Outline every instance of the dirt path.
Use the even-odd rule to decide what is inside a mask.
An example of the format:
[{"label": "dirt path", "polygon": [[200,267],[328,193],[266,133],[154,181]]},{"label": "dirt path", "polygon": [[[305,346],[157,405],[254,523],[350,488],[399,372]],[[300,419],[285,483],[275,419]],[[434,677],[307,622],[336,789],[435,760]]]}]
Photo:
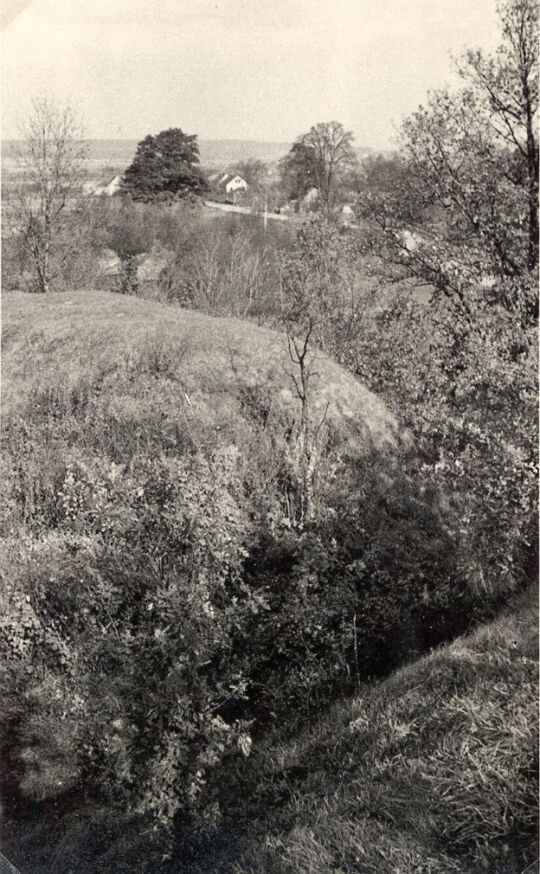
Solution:
[{"label": "dirt path", "polygon": [[[206,200],[203,204],[208,208],[220,210],[224,212],[237,213],[247,215],[256,215],[261,218],[264,218],[264,213],[253,213],[250,207],[246,207],[230,204],[210,201]],[[290,216],[267,212],[266,217],[271,220],[288,221]]]}]

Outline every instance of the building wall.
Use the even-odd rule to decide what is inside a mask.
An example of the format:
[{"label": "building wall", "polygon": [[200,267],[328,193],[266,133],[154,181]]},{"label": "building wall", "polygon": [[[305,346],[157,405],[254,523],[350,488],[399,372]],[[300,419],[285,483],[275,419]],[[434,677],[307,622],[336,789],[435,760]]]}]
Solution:
[{"label": "building wall", "polygon": [[240,178],[234,178],[226,184],[225,189],[228,193],[233,191],[242,190],[246,190],[248,186],[244,180]]}]

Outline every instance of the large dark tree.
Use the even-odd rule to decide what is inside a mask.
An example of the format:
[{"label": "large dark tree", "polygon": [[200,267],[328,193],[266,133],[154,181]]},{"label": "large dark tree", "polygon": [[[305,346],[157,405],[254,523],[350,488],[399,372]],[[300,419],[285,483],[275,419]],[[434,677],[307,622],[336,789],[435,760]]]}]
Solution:
[{"label": "large dark tree", "polygon": [[124,175],[124,188],[133,198],[145,200],[178,197],[184,198],[203,194],[207,189],[207,183],[199,166],[199,147],[196,135],[188,135],[178,128],[171,128],[154,136],[149,135],[138,144],[134,160]]},{"label": "large dark tree", "polygon": [[303,143],[303,138],[298,138],[288,153],[280,162],[280,170],[281,184],[286,196],[292,199],[299,199],[305,196],[309,189],[317,186],[318,173],[315,165],[316,161],[314,153]]}]

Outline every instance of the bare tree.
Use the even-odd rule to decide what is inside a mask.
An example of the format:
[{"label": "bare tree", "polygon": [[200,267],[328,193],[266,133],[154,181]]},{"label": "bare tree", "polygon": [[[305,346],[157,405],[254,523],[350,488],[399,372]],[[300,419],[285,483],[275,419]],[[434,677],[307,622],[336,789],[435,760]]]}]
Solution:
[{"label": "bare tree", "polygon": [[314,174],[322,207],[329,212],[334,206],[339,182],[344,172],[351,169],[356,162],[356,155],[352,144],[353,140],[353,133],[345,130],[342,124],[335,121],[324,123],[319,123],[314,126],[302,138],[303,146],[309,150],[313,157]]},{"label": "bare tree", "polygon": [[33,267],[37,289],[41,292],[48,292],[54,276],[51,259],[55,244],[60,234],[65,214],[75,203],[81,192],[87,154],[87,147],[83,140],[83,126],[75,110],[69,105],[62,104],[52,98],[44,96],[33,100],[29,115],[20,127],[21,143],[14,152],[20,171],[19,179],[7,199],[13,230],[21,236]]},{"label": "bare tree", "polygon": [[318,374],[314,368],[317,360],[311,349],[315,324],[310,315],[300,336],[295,332],[292,325],[287,325],[286,334],[289,357],[295,369],[289,372],[295,393],[301,405],[300,421],[295,450],[300,477],[300,501],[298,521],[302,524],[312,518],[314,510],[314,487],[317,474],[317,468],[321,458],[323,431],[328,411],[328,403],[320,420],[314,423],[312,412],[313,392],[312,381]]}]

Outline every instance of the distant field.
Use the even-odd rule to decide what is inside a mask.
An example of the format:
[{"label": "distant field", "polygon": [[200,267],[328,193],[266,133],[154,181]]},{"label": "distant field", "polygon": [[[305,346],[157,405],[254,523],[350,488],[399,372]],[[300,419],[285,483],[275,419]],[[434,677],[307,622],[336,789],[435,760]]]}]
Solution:
[{"label": "distant field", "polygon": [[[256,158],[269,163],[277,161],[290,150],[290,143],[247,141],[249,140],[200,140],[201,162],[207,168],[227,166],[251,158]],[[135,152],[137,144],[136,140],[96,140],[89,140],[90,153],[89,162],[89,170],[91,174],[105,169],[122,170],[129,164]],[[16,161],[13,156],[13,151],[16,141],[7,140],[2,142],[2,170],[10,172],[17,171]]]},{"label": "distant field", "polygon": [[[287,142],[277,142],[242,140],[200,140],[201,164],[207,169],[226,167],[254,157],[267,163],[276,163],[289,151],[291,144]],[[102,172],[120,172],[128,166],[135,152],[137,144],[137,140],[109,140],[95,139],[89,141],[90,154],[88,165],[90,175],[96,175]],[[12,152],[17,141],[3,140],[1,148],[1,163],[3,172],[9,174],[17,172],[17,163]],[[358,148],[359,157],[367,155],[372,150],[365,148]]]}]

